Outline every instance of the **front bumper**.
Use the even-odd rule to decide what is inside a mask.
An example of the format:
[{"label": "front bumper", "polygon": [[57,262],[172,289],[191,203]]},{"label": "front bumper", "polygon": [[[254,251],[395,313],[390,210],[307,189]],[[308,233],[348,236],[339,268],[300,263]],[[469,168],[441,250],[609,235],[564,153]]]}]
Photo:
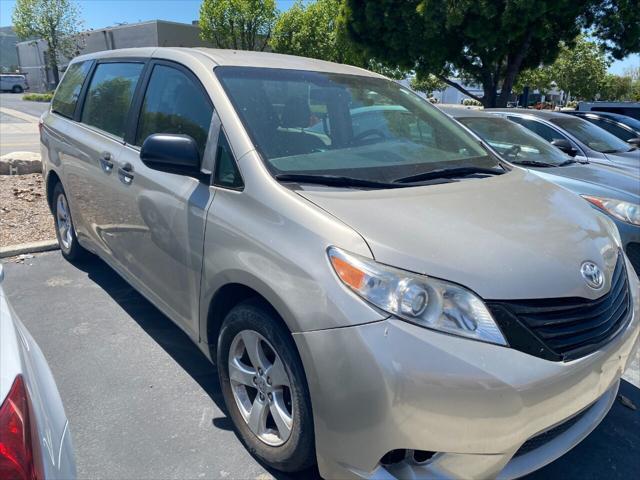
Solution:
[{"label": "front bumper", "polygon": [[[359,326],[293,334],[306,371],[313,407],[318,463],[324,478],[387,478],[412,476],[442,478],[515,478],[539,468],[559,457],[585,437],[605,416],[615,398],[620,378],[638,344],[640,325],[640,300],[635,295],[633,317],[624,331],[603,348],[587,356],[571,362],[550,362],[512,349],[465,339],[436,332],[394,319]],[[420,465],[406,463],[387,468],[380,465],[380,458],[395,448],[439,452],[429,461]],[[569,419],[590,407],[570,428],[538,448],[513,458],[521,446],[531,438]],[[630,286],[637,289],[637,281]]]}]

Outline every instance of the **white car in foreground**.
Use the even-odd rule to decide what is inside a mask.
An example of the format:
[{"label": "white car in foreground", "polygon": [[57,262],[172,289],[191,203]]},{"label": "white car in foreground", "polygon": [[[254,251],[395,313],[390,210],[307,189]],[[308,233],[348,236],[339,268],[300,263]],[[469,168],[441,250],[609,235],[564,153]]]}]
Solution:
[{"label": "white car in foreground", "polygon": [[59,393],[48,365],[40,349],[8,303],[2,287],[3,270],[0,264],[0,480],[38,480],[75,479],[76,473],[74,453],[67,420]]}]

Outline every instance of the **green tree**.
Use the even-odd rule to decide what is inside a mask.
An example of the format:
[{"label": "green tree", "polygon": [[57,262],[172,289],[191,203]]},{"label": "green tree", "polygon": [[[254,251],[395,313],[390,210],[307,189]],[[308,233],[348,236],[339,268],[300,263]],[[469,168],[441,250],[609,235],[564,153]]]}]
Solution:
[{"label": "green tree", "polygon": [[48,51],[47,59],[48,65],[53,73],[55,85],[59,83],[59,62],[63,57],[70,58],[79,53],[78,34],[81,23],[79,17],[79,7],[71,0],[16,0],[12,18],[14,29],[19,38],[23,39],[34,38],[41,38],[46,42]]},{"label": "green tree", "polygon": [[599,91],[600,96],[598,100],[617,101],[628,101],[633,100],[633,79],[629,76],[622,76],[611,74],[607,74],[603,82]]},{"label": "green tree", "polygon": [[276,22],[270,44],[271,48],[276,52],[296,55],[336,62],[353,64],[357,59],[352,46],[346,37],[338,30],[337,22],[340,5],[340,0],[318,0],[314,2],[305,4],[302,0],[297,0],[291,8],[281,14]]},{"label": "green tree", "polygon": [[[618,6],[638,0],[351,0],[343,0],[341,17],[351,38],[372,57],[421,74],[431,73],[472,98],[482,101],[485,106],[502,106],[506,105],[519,72],[553,62],[560,51],[560,41],[570,48],[580,32],[585,28],[605,43],[605,47],[615,54],[640,50],[640,35],[633,36],[631,28],[625,30],[621,27],[640,20],[640,9],[615,10]],[[471,94],[463,85],[450,80],[451,75],[483,86],[483,97]],[[615,11],[618,19],[608,27],[605,23],[606,12]]]},{"label": "green tree", "polygon": [[573,46],[562,43],[560,47],[560,51],[557,59],[550,68],[554,80],[560,89],[570,94],[575,98],[593,100],[605,81],[608,62],[602,49],[594,41],[588,41],[579,35]]},{"label": "green tree", "polygon": [[417,75],[412,78],[410,82],[410,86],[413,90],[425,93],[428,97],[430,95],[435,91],[439,91],[444,90],[448,85],[433,74],[428,74],[426,75]]},{"label": "green tree", "polygon": [[590,7],[585,17],[585,23],[592,26],[590,33],[596,38],[601,39],[603,48],[616,59],[621,59],[632,53],[638,53],[640,49],[640,4],[638,0],[603,0],[589,3]]},{"label": "green tree", "polygon": [[348,37],[343,24],[339,22],[339,16],[341,0],[318,0],[314,2],[305,2],[297,0],[291,8],[279,16],[276,22],[270,42],[270,46],[274,52],[314,58],[357,66],[377,72],[392,78],[398,79],[406,77],[406,72],[394,66],[389,67],[369,57],[361,50],[356,48]]},{"label": "green tree", "polygon": [[526,86],[533,90],[537,90],[543,94],[545,94],[552,89],[553,79],[551,68],[542,66],[540,67],[521,71],[514,83],[513,90],[515,92],[522,92]]},{"label": "green tree", "polygon": [[213,42],[218,48],[228,48],[242,50],[249,50],[264,51],[269,41],[278,13],[276,7],[275,0],[202,0],[199,23],[202,39]]}]

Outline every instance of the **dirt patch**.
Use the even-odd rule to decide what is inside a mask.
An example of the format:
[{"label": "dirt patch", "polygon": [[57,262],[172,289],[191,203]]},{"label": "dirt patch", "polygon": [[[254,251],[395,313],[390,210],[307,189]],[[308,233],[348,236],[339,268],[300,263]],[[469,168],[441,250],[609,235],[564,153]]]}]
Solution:
[{"label": "dirt patch", "polygon": [[40,240],[55,240],[54,222],[46,201],[43,178],[41,174],[30,174],[28,175],[16,175],[12,176],[0,175],[0,247],[2,247]]}]

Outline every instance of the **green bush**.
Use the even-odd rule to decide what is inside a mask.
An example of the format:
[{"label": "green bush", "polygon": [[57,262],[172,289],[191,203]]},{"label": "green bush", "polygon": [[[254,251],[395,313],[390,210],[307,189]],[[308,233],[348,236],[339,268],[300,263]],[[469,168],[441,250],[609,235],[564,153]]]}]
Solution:
[{"label": "green bush", "polygon": [[45,93],[30,93],[23,95],[22,99],[26,101],[45,102],[50,102],[53,96],[53,92],[47,92]]}]

